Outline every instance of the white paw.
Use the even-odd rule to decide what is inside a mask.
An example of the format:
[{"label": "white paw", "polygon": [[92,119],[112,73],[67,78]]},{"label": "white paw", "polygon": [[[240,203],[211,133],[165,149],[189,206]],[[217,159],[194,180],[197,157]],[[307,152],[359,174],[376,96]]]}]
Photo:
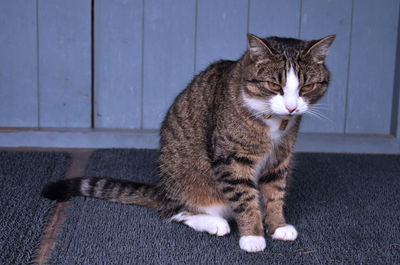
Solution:
[{"label": "white paw", "polygon": [[253,236],[249,235],[251,236],[241,236],[239,242],[240,248],[248,252],[256,252],[264,250],[266,246],[266,242],[264,237],[262,236]]},{"label": "white paw", "polygon": [[272,236],[273,239],[276,239],[286,241],[292,241],[296,239],[298,234],[294,226],[290,225],[288,225],[281,227],[277,228]]},{"label": "white paw", "polygon": [[230,233],[230,227],[227,221],[224,219],[220,217],[213,216],[207,215],[195,215],[191,216],[187,216],[183,222],[197,231],[203,232],[204,231],[214,235],[221,236],[223,236]]}]

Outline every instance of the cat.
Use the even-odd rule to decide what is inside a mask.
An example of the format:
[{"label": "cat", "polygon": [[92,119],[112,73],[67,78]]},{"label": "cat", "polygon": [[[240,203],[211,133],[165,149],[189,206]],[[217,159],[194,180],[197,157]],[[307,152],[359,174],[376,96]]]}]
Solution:
[{"label": "cat", "polygon": [[325,65],[327,51],[335,39],[335,34],[318,40],[307,41],[290,38],[270,37],[263,39],[248,33],[248,49],[238,61],[221,60],[214,63],[195,77],[189,85],[176,98],[166,115],[160,130],[160,151],[158,159],[159,183],[154,186],[126,181],[103,178],[80,178],[60,180],[46,185],[41,195],[52,200],[65,201],[74,196],[90,196],[121,203],[142,205],[156,209],[166,218],[183,223],[197,231],[204,231],[221,237],[230,233],[229,219],[235,219],[240,233],[239,247],[249,253],[265,250],[264,225],[272,238],[282,240],[295,240],[298,234],[295,227],[286,223],[283,212],[284,200],[290,173],[293,149],[302,115],[318,102],[328,88],[329,73]]}]

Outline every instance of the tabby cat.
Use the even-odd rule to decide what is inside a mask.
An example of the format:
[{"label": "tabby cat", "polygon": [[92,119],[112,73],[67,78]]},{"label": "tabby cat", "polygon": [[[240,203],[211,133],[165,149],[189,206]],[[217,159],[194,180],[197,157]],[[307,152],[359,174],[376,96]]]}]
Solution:
[{"label": "tabby cat", "polygon": [[231,232],[228,219],[235,218],[240,234],[239,244],[241,249],[250,252],[262,251],[266,246],[264,235],[264,225],[272,238],[282,240],[296,240],[297,232],[293,226],[286,223],[283,213],[284,199],[290,172],[292,152],[302,115],[308,111],[324,94],[328,86],[329,74],[324,62],[328,50],[335,38],[334,34],[319,40],[306,41],[289,38],[270,37],[263,39],[248,33],[249,48],[238,61],[221,60],[214,63],[195,77],[185,90],[179,94],[169,109],[161,128],[160,152],[158,160],[160,182],[155,186],[105,178],[85,178],[67,179],[47,184],[41,193],[45,198],[61,201],[68,200],[72,196],[90,196],[121,203],[142,205],[156,209],[166,218],[183,223],[197,231],[204,231],[221,237]]}]

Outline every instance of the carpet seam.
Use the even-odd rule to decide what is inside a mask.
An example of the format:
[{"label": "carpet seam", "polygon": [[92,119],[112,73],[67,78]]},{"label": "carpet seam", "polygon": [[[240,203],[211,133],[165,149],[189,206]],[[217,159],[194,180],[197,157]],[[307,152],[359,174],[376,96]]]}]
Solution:
[{"label": "carpet seam", "polygon": [[[52,252],[56,246],[56,241],[61,231],[64,222],[68,214],[69,209],[71,205],[69,201],[65,202],[60,202],[55,204],[52,212],[48,214],[51,215],[50,216],[46,223],[44,230],[38,250],[38,254],[37,258],[33,263],[40,265],[45,264],[49,261]],[[71,157],[71,161],[65,172],[63,179],[75,178],[78,177],[83,176],[84,171],[88,163],[93,150],[86,150],[84,151],[77,151],[69,152]]]}]

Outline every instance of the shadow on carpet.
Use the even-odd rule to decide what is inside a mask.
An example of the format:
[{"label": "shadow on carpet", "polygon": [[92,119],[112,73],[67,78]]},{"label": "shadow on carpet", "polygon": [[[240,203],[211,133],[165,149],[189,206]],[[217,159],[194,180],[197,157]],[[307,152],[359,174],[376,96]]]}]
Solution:
[{"label": "shadow on carpet", "polygon": [[[173,223],[164,220],[153,210],[133,205],[122,205],[89,198],[74,198],[66,220],[49,263],[54,264],[400,264],[400,196],[400,157],[392,155],[352,155],[330,154],[306,154],[300,153],[295,156],[295,169],[285,211],[288,222],[296,226],[299,232],[299,238],[293,242],[274,241],[267,235],[267,247],[264,252],[250,254],[240,250],[238,244],[239,236],[236,228],[229,236],[217,237],[195,231],[181,224]],[[153,183],[157,181],[154,161],[157,155],[156,151],[148,150],[115,150],[97,150],[92,156],[86,171],[86,176],[104,176]]]},{"label": "shadow on carpet", "polygon": [[11,151],[0,151],[0,250],[0,264],[30,264],[36,257],[42,234],[49,215],[55,203],[40,197],[40,193],[42,188],[45,183],[62,178],[70,161],[69,154],[56,152],[33,152]]}]

